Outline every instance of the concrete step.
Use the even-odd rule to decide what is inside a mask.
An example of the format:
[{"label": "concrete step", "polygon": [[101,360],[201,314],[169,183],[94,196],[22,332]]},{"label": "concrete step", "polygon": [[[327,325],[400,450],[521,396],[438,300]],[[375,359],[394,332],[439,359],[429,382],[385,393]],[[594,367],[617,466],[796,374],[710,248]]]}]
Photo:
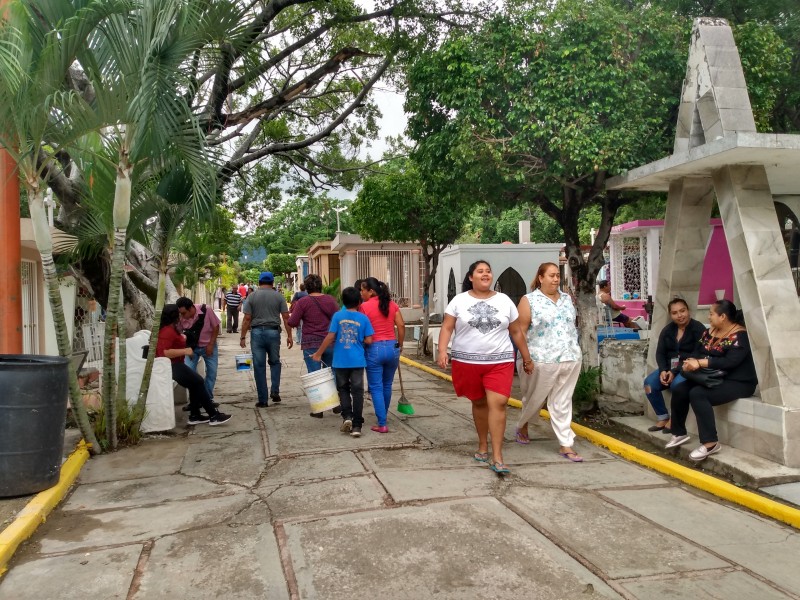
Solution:
[{"label": "concrete step", "polygon": [[[696,464],[703,469],[739,484],[758,489],[763,487],[800,482],[800,469],[788,467],[723,444],[721,451]],[[664,446],[671,437],[660,432],[650,432],[646,430],[655,422],[646,416],[629,416],[627,417],[613,417],[609,419],[623,428],[628,433],[652,446],[657,454],[668,457],[677,455],[691,463],[688,454],[700,444],[696,436],[692,436],[692,440],[677,448],[665,450]]]}]

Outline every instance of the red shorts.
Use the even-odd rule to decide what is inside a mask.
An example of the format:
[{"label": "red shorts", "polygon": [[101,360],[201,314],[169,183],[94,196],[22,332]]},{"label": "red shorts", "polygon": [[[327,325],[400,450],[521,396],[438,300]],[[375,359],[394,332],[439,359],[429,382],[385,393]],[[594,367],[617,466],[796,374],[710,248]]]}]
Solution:
[{"label": "red shorts", "polygon": [[451,361],[453,383],[456,395],[468,398],[472,401],[476,401],[486,397],[486,390],[491,391],[506,397],[510,396],[513,381],[514,363],[510,362],[483,364],[466,363],[455,360]]}]

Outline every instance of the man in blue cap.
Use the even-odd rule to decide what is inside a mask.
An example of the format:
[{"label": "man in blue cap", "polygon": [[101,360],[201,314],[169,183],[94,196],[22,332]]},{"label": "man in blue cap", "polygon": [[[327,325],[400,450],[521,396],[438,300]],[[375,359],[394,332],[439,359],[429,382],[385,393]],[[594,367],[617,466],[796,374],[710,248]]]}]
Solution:
[{"label": "man in blue cap", "polygon": [[[250,341],[253,358],[253,368],[257,391],[257,407],[268,407],[268,396],[275,403],[282,402],[279,393],[280,387],[281,365],[280,359],[281,319],[287,335],[287,348],[293,348],[292,328],[288,325],[289,311],[284,295],[274,289],[274,276],[270,271],[260,273],[258,289],[248,295],[243,308],[244,317],[241,328],[240,343],[241,348],[246,348],[246,335],[249,329],[251,333]],[[270,366],[270,385],[268,389],[266,378],[266,363]]]}]

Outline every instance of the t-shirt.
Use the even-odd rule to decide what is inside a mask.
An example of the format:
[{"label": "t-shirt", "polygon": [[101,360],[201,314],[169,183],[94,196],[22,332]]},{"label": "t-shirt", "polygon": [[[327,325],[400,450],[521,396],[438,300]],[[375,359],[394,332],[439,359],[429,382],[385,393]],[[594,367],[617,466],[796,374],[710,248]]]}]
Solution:
[{"label": "t-shirt", "polygon": [[[220,323],[220,319],[214,312],[213,307],[206,305],[205,321],[201,330],[198,342],[198,347],[202,348],[208,345],[212,337],[212,333],[218,329]],[[195,304],[195,316],[188,319],[180,319],[179,324],[183,330],[191,328],[194,323],[201,317],[203,304]]]},{"label": "t-shirt", "polygon": [[299,291],[295,293],[291,299],[291,303],[293,304],[299,300],[301,298],[305,297],[309,295],[308,292],[303,291]]},{"label": "t-shirt", "polygon": [[396,313],[400,310],[399,306],[393,301],[389,301],[388,316],[384,316],[380,311],[379,306],[379,300],[375,295],[367,301],[362,303],[359,308],[359,311],[366,315],[369,319],[375,332],[373,338],[373,342],[395,340],[396,338],[394,323]]},{"label": "t-shirt", "polygon": [[281,323],[281,315],[288,312],[288,307],[285,299],[283,295],[274,289],[267,287],[262,288],[260,287],[249,295],[243,307],[243,313],[251,315],[250,327],[270,327],[280,329]]},{"label": "t-shirt", "polygon": [[335,299],[329,295],[323,294],[312,296],[308,295],[298,300],[293,306],[289,321],[290,327],[296,327],[302,324],[301,349],[308,350],[319,348],[329,330],[332,316],[338,311],[338,305]]},{"label": "t-shirt", "polygon": [[[156,357],[165,357],[165,351],[172,349],[186,349],[185,337],[176,331],[175,327],[169,325],[159,329],[156,351]],[[185,357],[180,355],[169,360],[173,363],[180,363],[184,362]]]},{"label": "t-shirt", "polygon": [[242,298],[238,291],[233,290],[225,295],[225,299],[227,306],[232,308],[236,308],[240,306],[242,302]]},{"label": "t-shirt", "polygon": [[247,286],[241,284],[238,288],[239,295],[243,297],[243,298],[247,296],[248,290]]},{"label": "t-shirt", "polygon": [[513,346],[509,334],[509,324],[517,319],[519,315],[516,307],[509,297],[502,293],[497,293],[486,299],[475,298],[465,291],[455,296],[445,309],[445,313],[456,318],[454,334],[452,341],[451,352],[452,359],[467,363],[486,364],[509,362],[514,360]]},{"label": "t-shirt", "polygon": [[332,318],[329,331],[336,334],[334,349],[333,368],[357,368],[366,366],[364,346],[364,338],[375,333],[369,319],[362,313],[351,310],[337,312]]}]

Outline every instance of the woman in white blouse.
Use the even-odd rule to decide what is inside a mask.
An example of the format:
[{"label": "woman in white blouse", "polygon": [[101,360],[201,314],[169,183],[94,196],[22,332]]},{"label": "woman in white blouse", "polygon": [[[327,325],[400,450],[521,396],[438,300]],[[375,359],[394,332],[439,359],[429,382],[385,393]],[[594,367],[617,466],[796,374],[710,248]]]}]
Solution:
[{"label": "woman in white blouse", "polygon": [[[533,366],[525,346],[524,330],[519,327],[518,311],[507,295],[492,290],[493,277],[490,265],[484,261],[477,261],[470,266],[463,285],[463,293],[456,295],[446,308],[439,339],[437,362],[441,368],[446,368],[448,361],[447,349],[452,335],[452,378],[456,394],[471,399],[473,418],[478,436],[478,451],[473,455],[476,461],[487,463],[492,470],[499,474],[505,474],[510,471],[503,461],[502,446],[506,423],[506,406],[512,387],[514,364],[514,353],[509,333],[517,345],[522,347],[523,367],[529,373]],[[492,460],[489,461],[488,438],[491,433]]]},{"label": "woman in white blouse", "polygon": [[520,324],[527,337],[527,349],[535,363],[532,374],[519,370],[523,399],[523,406],[516,428],[516,441],[521,444],[529,444],[528,423],[540,410],[546,399],[552,427],[560,445],[559,455],[573,462],[583,462],[582,458],[572,448],[575,436],[571,428],[572,412],[572,395],[581,370],[581,353],[576,325],[576,311],[570,296],[560,290],[560,273],[557,265],[550,262],[541,264],[531,287],[533,291],[521,299],[518,308]]}]

